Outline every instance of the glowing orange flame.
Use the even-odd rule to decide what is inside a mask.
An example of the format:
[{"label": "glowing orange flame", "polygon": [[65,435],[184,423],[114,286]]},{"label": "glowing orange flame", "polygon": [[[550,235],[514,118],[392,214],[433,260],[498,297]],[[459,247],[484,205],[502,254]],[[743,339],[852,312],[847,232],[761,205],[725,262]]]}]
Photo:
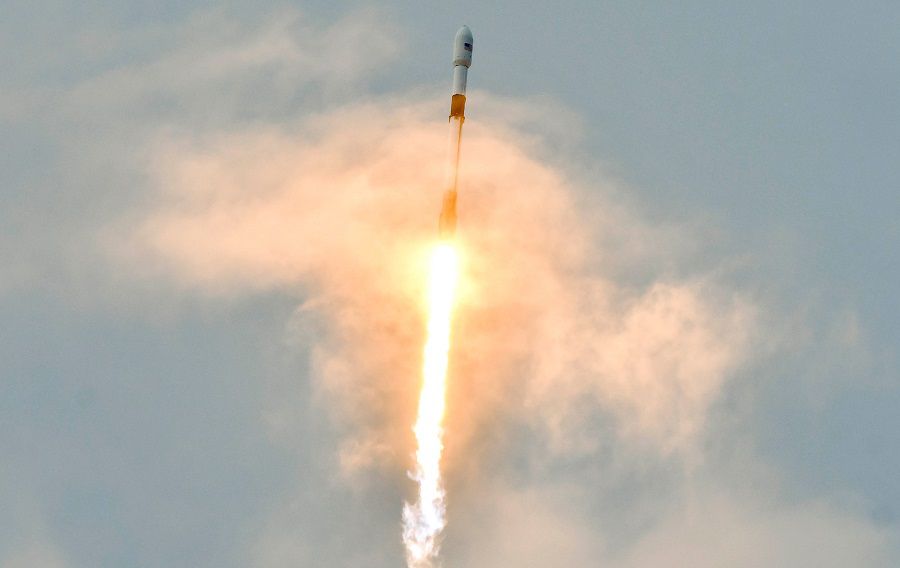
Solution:
[{"label": "glowing orange flame", "polygon": [[417,503],[405,503],[403,514],[403,538],[406,546],[408,567],[413,568],[429,568],[437,555],[439,547],[439,537],[445,525],[444,491],[441,480],[440,461],[443,448],[442,437],[442,423],[445,411],[446,376],[450,343],[450,325],[458,274],[457,252],[450,243],[441,243],[434,250],[431,257],[429,287],[429,316],[423,366],[423,380],[418,409],[418,416],[414,429],[418,447],[416,453],[416,470],[410,476],[419,483]]}]

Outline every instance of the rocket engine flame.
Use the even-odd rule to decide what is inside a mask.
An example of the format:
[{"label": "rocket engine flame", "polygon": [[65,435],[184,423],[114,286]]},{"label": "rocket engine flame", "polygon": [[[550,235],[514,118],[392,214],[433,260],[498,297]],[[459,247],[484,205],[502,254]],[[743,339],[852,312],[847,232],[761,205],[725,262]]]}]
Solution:
[{"label": "rocket engine flame", "polygon": [[409,476],[418,483],[418,498],[414,504],[405,503],[403,511],[403,538],[406,548],[408,568],[432,568],[439,552],[440,537],[445,525],[445,492],[442,484],[440,464],[443,447],[443,419],[445,411],[446,376],[449,356],[451,319],[458,276],[458,257],[453,242],[456,226],[456,208],[462,128],[465,118],[466,84],[468,68],[471,64],[473,38],[468,26],[462,26],[454,38],[453,60],[454,70],[449,121],[450,129],[447,180],[439,221],[440,242],[432,252],[429,277],[428,299],[429,315],[423,365],[423,380],[414,432],[417,441],[416,468]]},{"label": "rocket engine flame", "polygon": [[436,246],[431,255],[428,294],[429,314],[423,364],[423,380],[414,432],[417,441],[416,468],[410,475],[418,484],[418,500],[413,504],[405,503],[403,513],[403,536],[409,568],[430,568],[439,551],[439,539],[445,524],[445,493],[442,483],[440,468],[445,402],[446,378],[449,357],[451,320],[458,275],[458,262],[457,253],[452,243],[442,242]]}]

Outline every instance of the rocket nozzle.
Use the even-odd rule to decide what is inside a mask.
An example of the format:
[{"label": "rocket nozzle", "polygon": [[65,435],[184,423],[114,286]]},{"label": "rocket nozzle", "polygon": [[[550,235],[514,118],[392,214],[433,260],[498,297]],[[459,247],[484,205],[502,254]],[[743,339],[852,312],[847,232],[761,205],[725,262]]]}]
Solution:
[{"label": "rocket nozzle", "polygon": [[464,94],[453,94],[451,98],[450,118],[459,117],[464,119],[466,98]]}]

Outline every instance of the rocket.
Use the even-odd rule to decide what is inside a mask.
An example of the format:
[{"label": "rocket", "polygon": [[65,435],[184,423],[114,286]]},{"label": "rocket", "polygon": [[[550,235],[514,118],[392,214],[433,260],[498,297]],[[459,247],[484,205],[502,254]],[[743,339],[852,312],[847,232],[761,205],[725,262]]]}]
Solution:
[{"label": "rocket", "polygon": [[465,118],[464,113],[465,109],[467,74],[472,61],[473,37],[471,30],[465,24],[456,32],[453,48],[453,75],[449,121],[450,125],[450,141],[449,145],[447,177],[439,221],[439,234],[442,240],[452,239],[455,233],[457,216],[456,209],[458,179],[462,128]]}]

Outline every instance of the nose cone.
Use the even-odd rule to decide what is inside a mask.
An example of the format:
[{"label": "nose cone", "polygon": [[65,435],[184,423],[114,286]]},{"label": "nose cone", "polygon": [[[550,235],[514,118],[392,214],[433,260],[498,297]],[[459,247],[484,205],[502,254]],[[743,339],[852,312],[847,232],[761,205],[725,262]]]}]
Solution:
[{"label": "nose cone", "polygon": [[468,68],[471,64],[472,60],[473,40],[473,36],[471,31],[468,27],[464,25],[457,31],[454,42],[453,59],[454,66],[461,65]]}]

